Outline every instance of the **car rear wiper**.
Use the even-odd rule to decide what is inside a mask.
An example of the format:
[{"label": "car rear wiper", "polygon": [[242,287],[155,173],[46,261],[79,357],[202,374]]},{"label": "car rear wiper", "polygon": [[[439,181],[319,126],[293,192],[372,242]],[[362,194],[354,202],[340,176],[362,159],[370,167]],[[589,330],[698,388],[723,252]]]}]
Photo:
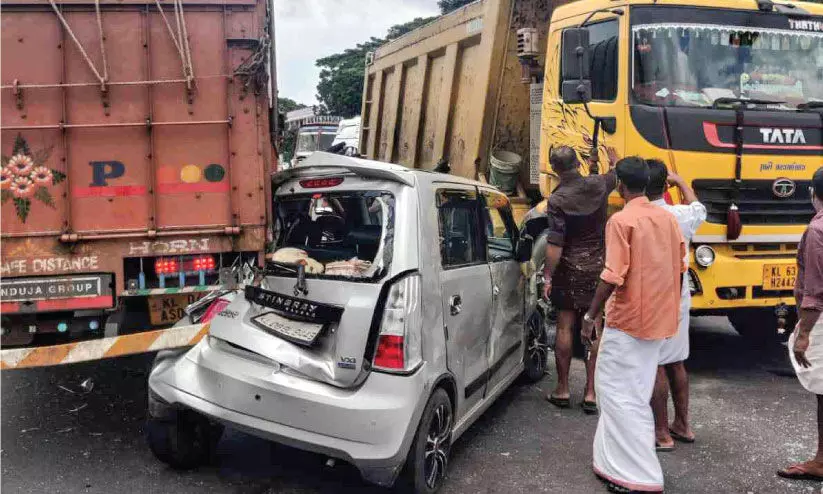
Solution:
[{"label": "car rear wiper", "polygon": [[809,102],[798,104],[797,107],[798,110],[803,111],[819,109],[823,108],[823,101],[809,101]]},{"label": "car rear wiper", "polygon": [[276,270],[268,269],[270,265],[290,273],[297,273],[298,271],[297,265],[292,264],[278,261],[271,260],[267,260],[265,274],[271,274],[277,271]]},{"label": "car rear wiper", "polygon": [[787,103],[785,101],[760,99],[749,99],[733,97],[719,97],[712,104],[712,108],[717,108],[721,105],[733,105],[737,103],[747,105],[774,105]]}]

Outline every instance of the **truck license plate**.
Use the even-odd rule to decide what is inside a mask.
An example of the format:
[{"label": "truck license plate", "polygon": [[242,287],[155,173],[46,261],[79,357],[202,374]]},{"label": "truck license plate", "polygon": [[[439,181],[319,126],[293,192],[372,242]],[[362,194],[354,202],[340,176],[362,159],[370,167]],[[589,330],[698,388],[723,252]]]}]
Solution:
[{"label": "truck license plate", "polygon": [[173,324],[185,316],[184,308],[202,297],[208,292],[193,292],[195,293],[172,294],[149,297],[149,304],[150,320],[151,324],[155,326]]},{"label": "truck license plate", "polygon": [[272,312],[267,312],[251,319],[256,324],[280,337],[297,344],[306,345],[312,345],[325,325],[321,323],[313,323],[291,320]]},{"label": "truck license plate", "polygon": [[763,290],[792,290],[795,285],[798,269],[795,264],[766,264],[763,268]]}]

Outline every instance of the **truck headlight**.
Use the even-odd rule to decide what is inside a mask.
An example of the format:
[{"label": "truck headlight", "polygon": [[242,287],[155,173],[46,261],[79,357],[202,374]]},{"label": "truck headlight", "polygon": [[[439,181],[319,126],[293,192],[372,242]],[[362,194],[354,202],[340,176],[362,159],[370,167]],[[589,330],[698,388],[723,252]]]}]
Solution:
[{"label": "truck headlight", "polygon": [[695,249],[695,262],[700,266],[706,268],[710,266],[714,263],[716,257],[716,253],[712,247],[708,245],[701,245]]}]

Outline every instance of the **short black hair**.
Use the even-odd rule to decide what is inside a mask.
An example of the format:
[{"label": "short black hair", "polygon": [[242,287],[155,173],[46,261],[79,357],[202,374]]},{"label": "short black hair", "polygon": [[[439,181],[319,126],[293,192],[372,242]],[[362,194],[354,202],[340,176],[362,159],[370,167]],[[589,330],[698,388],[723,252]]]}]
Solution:
[{"label": "short black hair", "polygon": [[649,179],[649,168],[645,160],[636,156],[621,158],[616,165],[616,173],[618,178],[627,188],[629,192],[636,193],[643,193],[648,185]]},{"label": "short black hair", "polygon": [[666,166],[660,159],[646,159],[649,170],[649,177],[648,184],[646,188],[646,194],[651,197],[654,197],[662,195],[666,189],[666,185],[668,176],[668,171]]},{"label": "short black hair", "polygon": [[812,186],[814,190],[816,196],[819,200],[823,201],[823,166],[819,167],[813,175],[812,180]]},{"label": "short black hair", "polygon": [[574,149],[569,146],[563,145],[551,150],[549,158],[549,161],[553,169],[558,172],[562,172],[576,169],[579,165],[578,157]]}]

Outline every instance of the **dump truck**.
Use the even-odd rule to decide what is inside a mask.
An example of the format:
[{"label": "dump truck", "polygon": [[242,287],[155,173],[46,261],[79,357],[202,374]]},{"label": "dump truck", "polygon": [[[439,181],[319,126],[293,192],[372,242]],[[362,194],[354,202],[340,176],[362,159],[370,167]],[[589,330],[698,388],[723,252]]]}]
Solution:
[{"label": "dump truck", "polygon": [[262,262],[270,232],[271,188],[269,178],[276,166],[277,117],[272,3],[260,0],[84,1],[2,0],[2,121],[2,268],[0,280],[3,348],[61,345],[63,349],[37,361],[51,364],[74,348],[64,345],[79,341],[121,337],[172,325],[183,315],[183,307],[220,286],[220,268]]},{"label": "dump truck", "polygon": [[[693,315],[727,315],[738,332],[759,339],[784,338],[796,318],[792,291],[797,275],[795,260],[799,238],[814,212],[807,190],[813,173],[823,162],[823,5],[805,2],[778,3],[767,0],[718,0],[710,5],[694,0],[580,0],[572,3],[518,0],[481,0],[459,9],[382,46],[367,58],[362,111],[361,152],[371,158],[427,169],[447,162],[452,173],[484,179],[488,174],[491,153],[501,149],[525,157],[514,207],[523,210],[532,202],[549,196],[557,181],[547,161],[552,146],[571,145],[584,160],[603,172],[615,158],[634,155],[660,159],[689,182],[708,209],[708,221],[699,229],[691,247],[689,276]],[[610,197],[610,211],[622,206],[616,194]],[[669,199],[676,203],[680,199],[673,189]]]}]

